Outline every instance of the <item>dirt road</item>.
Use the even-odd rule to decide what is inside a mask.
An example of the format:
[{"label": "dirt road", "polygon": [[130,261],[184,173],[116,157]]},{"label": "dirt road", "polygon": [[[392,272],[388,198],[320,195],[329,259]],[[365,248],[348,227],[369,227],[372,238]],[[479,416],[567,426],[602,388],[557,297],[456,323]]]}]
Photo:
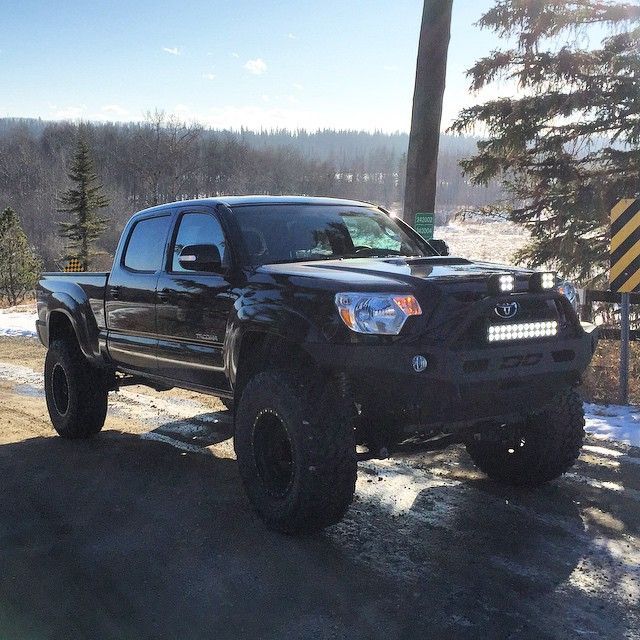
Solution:
[{"label": "dirt road", "polygon": [[319,536],[295,539],[269,532],[253,514],[241,490],[229,436],[230,420],[217,401],[182,392],[159,394],[134,387],[115,395],[105,431],[93,441],[69,442],[53,436],[43,403],[41,375],[43,352],[34,340],[3,338],[0,347],[0,639],[34,639],[253,638],[278,639],[373,638],[640,638],[640,451],[614,442],[591,439],[573,475],[534,493],[503,489],[485,480],[471,467],[462,449],[361,465],[356,501],[343,522]]}]

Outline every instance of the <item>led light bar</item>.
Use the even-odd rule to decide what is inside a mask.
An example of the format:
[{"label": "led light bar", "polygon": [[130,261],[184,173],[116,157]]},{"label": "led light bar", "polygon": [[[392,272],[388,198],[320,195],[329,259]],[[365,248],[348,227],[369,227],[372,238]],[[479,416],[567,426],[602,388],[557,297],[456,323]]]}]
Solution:
[{"label": "led light bar", "polygon": [[554,336],[558,334],[558,321],[543,321],[541,322],[520,323],[510,324],[494,325],[489,327],[487,337],[489,342],[521,340]]}]

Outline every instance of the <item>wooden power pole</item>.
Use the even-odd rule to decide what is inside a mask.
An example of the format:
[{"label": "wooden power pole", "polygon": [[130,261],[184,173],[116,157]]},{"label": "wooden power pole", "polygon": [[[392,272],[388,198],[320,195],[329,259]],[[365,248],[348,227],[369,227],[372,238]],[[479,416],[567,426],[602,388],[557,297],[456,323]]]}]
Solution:
[{"label": "wooden power pole", "polygon": [[415,214],[419,212],[435,212],[437,164],[444,92],[453,0],[425,0],[422,19],[418,51],[411,128],[407,158],[407,168],[403,219],[410,224],[414,224]]}]

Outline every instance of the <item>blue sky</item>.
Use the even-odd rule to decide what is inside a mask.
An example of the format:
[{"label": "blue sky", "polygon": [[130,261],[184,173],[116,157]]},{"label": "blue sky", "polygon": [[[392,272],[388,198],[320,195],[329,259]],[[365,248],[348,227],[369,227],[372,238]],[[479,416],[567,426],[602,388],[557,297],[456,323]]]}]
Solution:
[{"label": "blue sky", "polygon": [[[216,127],[352,128],[408,131],[422,0],[261,0],[77,1],[0,0],[0,115],[60,119],[141,120],[145,112],[157,108]],[[445,105],[445,124],[469,101],[464,70],[498,44],[492,34],[479,31],[473,24],[492,0],[455,0]]]}]

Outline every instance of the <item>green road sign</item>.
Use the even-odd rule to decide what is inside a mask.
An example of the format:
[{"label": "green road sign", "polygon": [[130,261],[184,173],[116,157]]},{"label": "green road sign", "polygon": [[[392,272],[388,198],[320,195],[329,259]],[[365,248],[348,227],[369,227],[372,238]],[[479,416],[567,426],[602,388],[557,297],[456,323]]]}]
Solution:
[{"label": "green road sign", "polygon": [[433,239],[434,235],[435,213],[422,213],[415,213],[415,219],[414,228],[422,237],[428,240]]}]

